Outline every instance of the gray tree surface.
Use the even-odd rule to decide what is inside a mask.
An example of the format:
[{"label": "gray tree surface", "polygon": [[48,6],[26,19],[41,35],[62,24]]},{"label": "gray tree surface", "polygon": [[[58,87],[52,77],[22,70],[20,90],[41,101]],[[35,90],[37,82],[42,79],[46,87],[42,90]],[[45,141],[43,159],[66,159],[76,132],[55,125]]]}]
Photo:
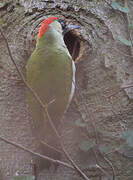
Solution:
[{"label": "gray tree surface", "polygon": [[[130,40],[133,31],[129,29],[129,24],[133,24],[133,1],[129,1],[119,2],[122,7],[128,5],[130,10],[128,14],[120,11],[111,7],[111,2],[102,0],[100,1],[76,0],[72,1],[66,0],[42,0],[2,0],[0,3],[0,25],[9,43],[13,57],[21,71],[25,74],[26,62],[33,51],[35,47],[36,39],[36,35],[41,22],[48,16],[57,16],[75,24],[81,25],[81,29],[75,33],[70,33],[71,43],[73,41],[77,43],[76,50],[77,54],[75,60],[77,69],[76,76],[76,91],[74,99],[60,124],[59,131],[61,135],[64,146],[72,158],[81,169],[89,168],[85,172],[88,177],[93,180],[98,180],[100,176],[102,180],[108,180],[107,174],[111,176],[112,172],[111,168],[105,160],[105,157],[99,153],[98,148],[108,149],[107,156],[115,170],[115,176],[117,180],[125,179],[129,180],[133,179],[132,169],[133,165],[132,156],[133,153],[127,151],[127,145],[123,136],[123,132],[133,128],[133,112],[132,107],[133,91],[133,87],[122,89],[124,87],[133,85],[133,57],[132,45],[126,44],[124,39]],[[14,66],[10,59],[6,45],[0,34],[0,135],[15,142],[23,145],[28,148],[38,152],[36,138],[32,136],[31,127],[31,119],[26,100],[25,91],[25,87]],[[0,140],[0,169],[3,180],[10,180],[13,175],[17,172],[21,175],[25,174],[32,175],[33,171],[31,163],[32,156],[28,153],[4,142]],[[45,179],[72,180],[83,179],[74,171],[61,165],[55,173],[52,168],[41,173],[39,179]],[[85,152],[80,149],[80,144],[85,141],[92,142],[96,142],[99,148],[95,147]],[[106,174],[94,166],[97,164],[105,168]],[[62,154],[62,161],[67,161],[66,157]],[[85,124],[86,128],[77,127]]]}]

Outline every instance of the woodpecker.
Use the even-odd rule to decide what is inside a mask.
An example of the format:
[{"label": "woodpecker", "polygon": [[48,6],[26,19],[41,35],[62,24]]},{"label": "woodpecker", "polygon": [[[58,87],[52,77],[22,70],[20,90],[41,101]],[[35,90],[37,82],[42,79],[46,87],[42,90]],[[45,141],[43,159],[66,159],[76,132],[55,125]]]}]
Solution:
[{"label": "woodpecker", "polygon": [[[70,25],[66,25],[64,21],[61,20],[56,17],[49,17],[43,21],[40,28],[37,36],[37,40],[36,47],[34,51],[29,59],[27,63],[26,70],[26,76],[27,82],[31,88],[35,91],[41,100],[47,107],[48,112],[53,123],[56,128],[58,128],[61,119],[64,113],[67,109],[71,101],[74,94],[75,86],[75,65],[65,43],[63,38],[64,34],[73,29],[79,28],[79,26]],[[57,144],[58,139],[50,124],[47,116],[44,111],[34,97],[32,93],[27,90],[27,99],[34,127],[34,132],[38,139],[39,145],[43,141],[49,145],[53,146]],[[58,160],[60,157],[60,153],[48,147],[43,145],[43,154],[50,157]],[[49,168],[51,163],[48,161],[43,159],[41,163],[41,168]]]}]

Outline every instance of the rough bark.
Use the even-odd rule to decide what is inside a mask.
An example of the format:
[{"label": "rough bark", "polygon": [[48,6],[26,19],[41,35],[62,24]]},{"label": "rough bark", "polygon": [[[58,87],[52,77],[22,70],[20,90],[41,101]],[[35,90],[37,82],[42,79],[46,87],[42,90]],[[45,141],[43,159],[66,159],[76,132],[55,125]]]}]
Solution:
[{"label": "rough bark", "polygon": [[[100,128],[99,144],[109,146],[114,149],[124,142],[122,138],[122,134],[124,130],[132,127],[132,120],[133,114],[132,110],[133,88],[129,88],[121,91],[111,98],[105,97],[118,91],[123,86],[132,85],[133,79],[133,66],[132,57],[124,56],[124,54],[132,55],[132,51],[130,47],[126,46],[119,41],[120,37],[129,39],[129,32],[126,14],[114,10],[104,1],[69,1],[65,0],[59,1],[55,1],[17,0],[7,0],[0,2],[0,24],[3,29],[8,41],[14,58],[22,72],[25,74],[25,68],[27,60],[35,46],[35,37],[39,27],[40,22],[49,15],[57,15],[81,26],[80,35],[80,40],[82,44],[81,48],[79,61],[77,63],[77,74],[76,76],[78,89],[75,96],[78,101],[80,114],[77,106],[72,102],[71,106],[62,121],[60,131],[64,145],[69,153],[78,165],[82,168],[86,168],[96,164],[95,156],[90,151],[86,153],[79,150],[79,143],[84,140],[94,140],[83,133],[85,132],[76,127],[75,121],[82,118],[87,121],[89,136],[91,136],[92,122]],[[30,127],[31,122],[25,95],[25,88],[10,59],[4,42],[0,34],[0,135],[16,142],[20,143],[29,148],[36,150],[36,141],[31,132]],[[4,180],[10,180],[17,170],[22,174],[32,174],[32,169],[30,163],[32,157],[27,153],[12,146],[0,141],[0,157],[1,161],[0,166],[2,174]],[[116,175],[117,179],[126,179],[133,180],[132,169],[133,163],[126,159],[119,152],[115,152],[108,155],[116,170]],[[55,174],[53,170],[42,172],[42,179],[49,179],[68,180],[81,179],[78,174],[69,169],[60,166]],[[101,176],[106,177],[98,171],[87,171],[88,176],[96,180]],[[128,5],[130,8],[129,16],[132,23],[133,15],[133,2],[128,0]],[[65,160],[64,155],[61,160]],[[109,168],[106,169],[111,174]],[[99,161],[102,161],[99,156]]]}]

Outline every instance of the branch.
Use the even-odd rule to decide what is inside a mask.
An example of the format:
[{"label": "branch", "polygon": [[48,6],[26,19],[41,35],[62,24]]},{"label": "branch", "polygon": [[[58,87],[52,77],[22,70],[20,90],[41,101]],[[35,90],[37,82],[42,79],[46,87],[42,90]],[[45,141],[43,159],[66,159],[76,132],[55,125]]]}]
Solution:
[{"label": "branch", "polygon": [[33,95],[34,97],[40,105],[42,109],[43,109],[47,116],[50,124],[52,128],[59,140],[64,153],[65,153],[65,154],[68,159],[72,164],[75,169],[85,180],[89,180],[89,179],[79,168],[71,158],[70,156],[65,149],[61,141],[61,140],[60,136],[55,126],[54,125],[50,116],[47,109],[47,106],[44,105],[35,91],[30,87],[26,81],[24,76],[20,70],[19,69],[17,65],[12,56],[12,54],[8,44],[8,42],[5,36],[4,35],[2,30],[0,29],[1,34],[3,38],[5,41],[8,51],[9,55],[11,59],[11,60],[16,68],[16,69],[22,80],[24,84],[27,88]]},{"label": "branch", "polygon": [[24,76],[20,70],[19,69],[17,65],[12,56],[11,50],[10,50],[7,39],[6,38],[3,33],[2,29],[0,27],[0,31],[3,38],[6,44],[8,51],[10,57],[12,62],[16,68],[16,69],[24,84],[27,88],[33,95],[34,97],[38,102],[40,106],[44,109],[46,108],[44,104],[43,104],[41,100],[35,91],[30,87],[26,81]]},{"label": "branch", "polygon": [[114,96],[120,92],[120,91],[133,87],[133,85],[128,85],[130,86],[126,86],[119,89],[119,90],[108,96],[104,96],[107,98],[112,98],[110,97]]},{"label": "branch", "polygon": [[[98,157],[97,153],[93,147],[92,150],[95,156],[96,162],[96,167],[100,169],[107,177],[110,177],[108,173],[101,167],[99,161],[98,162]],[[103,156],[99,149],[97,148],[98,151],[103,158],[108,164],[111,168],[112,169],[113,179],[114,180],[115,180],[115,172],[114,168],[112,164],[107,158]],[[96,129],[95,123],[93,122],[95,122],[94,119],[90,119],[92,120],[90,122],[92,127],[93,127],[95,134],[96,143],[96,147],[98,147],[99,142],[98,141],[98,135]],[[87,109],[88,111],[87,106],[85,103],[85,113],[88,114],[90,113],[87,111]],[[79,90],[79,95],[82,99],[82,95]],[[82,118],[82,113],[79,108],[78,108],[81,115]],[[78,105],[78,102],[76,102],[76,105]]]},{"label": "branch", "polygon": [[67,163],[57,160],[56,160],[44,155],[42,155],[27,148],[19,144],[12,141],[10,141],[5,138],[1,136],[0,135],[0,139],[5,142],[14,146],[27,152],[31,154],[39,157],[43,159],[51,161],[51,162],[60,164],[69,168],[74,169],[73,166],[72,166]]},{"label": "branch", "polygon": [[96,163],[96,167],[102,172],[110,179],[110,175],[100,166],[97,164]]},{"label": "branch", "polygon": [[[106,157],[102,155],[102,152],[101,155],[109,166],[111,167],[113,174],[113,179],[111,180],[115,180],[115,170],[110,160]],[[99,150],[99,152],[100,152],[100,151]]]},{"label": "branch", "polygon": [[60,153],[62,153],[60,150],[50,145],[43,141],[41,141],[41,143],[48,147],[48,148]]}]

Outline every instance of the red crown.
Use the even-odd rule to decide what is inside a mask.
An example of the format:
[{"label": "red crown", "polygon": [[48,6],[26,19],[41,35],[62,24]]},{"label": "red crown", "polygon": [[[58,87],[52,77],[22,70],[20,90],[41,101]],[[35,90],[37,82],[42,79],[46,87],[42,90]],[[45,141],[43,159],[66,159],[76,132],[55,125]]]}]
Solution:
[{"label": "red crown", "polygon": [[48,18],[42,22],[41,26],[39,30],[38,37],[40,38],[44,35],[47,30],[48,32],[49,26],[49,24],[56,20],[57,19],[59,18],[57,17],[50,17]]}]

